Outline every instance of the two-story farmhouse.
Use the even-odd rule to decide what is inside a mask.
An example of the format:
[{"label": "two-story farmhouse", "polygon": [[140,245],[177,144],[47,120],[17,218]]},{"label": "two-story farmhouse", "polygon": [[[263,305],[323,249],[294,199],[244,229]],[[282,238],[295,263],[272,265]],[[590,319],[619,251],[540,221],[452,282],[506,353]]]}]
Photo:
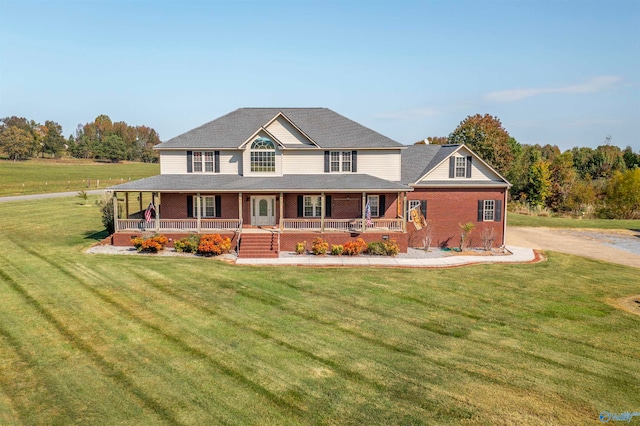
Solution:
[{"label": "two-story farmhouse", "polygon": [[[292,251],[295,243],[321,236],[331,244],[341,244],[352,238],[360,237],[367,241],[395,238],[404,252],[409,245],[421,246],[426,228],[413,222],[412,209],[421,211],[433,230],[433,245],[456,246],[460,241],[460,223],[474,222],[478,238],[482,232],[495,234],[493,246],[504,245],[507,181],[464,145],[403,145],[326,108],[241,108],[156,146],[160,156],[160,175],[112,187],[116,214],[114,244],[129,245],[131,237],[146,232],[161,233],[174,240],[190,233],[218,233],[231,236],[240,256],[277,256],[278,251]],[[152,193],[154,212],[146,215],[133,199],[142,200],[142,193]]]}]

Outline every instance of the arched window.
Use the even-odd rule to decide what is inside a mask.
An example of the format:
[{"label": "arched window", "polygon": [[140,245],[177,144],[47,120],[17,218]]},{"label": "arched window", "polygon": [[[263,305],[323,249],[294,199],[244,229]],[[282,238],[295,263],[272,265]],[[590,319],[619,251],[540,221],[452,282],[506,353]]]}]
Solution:
[{"label": "arched window", "polygon": [[251,172],[275,172],[275,146],[271,140],[264,138],[258,138],[252,143],[250,152],[251,160]]}]

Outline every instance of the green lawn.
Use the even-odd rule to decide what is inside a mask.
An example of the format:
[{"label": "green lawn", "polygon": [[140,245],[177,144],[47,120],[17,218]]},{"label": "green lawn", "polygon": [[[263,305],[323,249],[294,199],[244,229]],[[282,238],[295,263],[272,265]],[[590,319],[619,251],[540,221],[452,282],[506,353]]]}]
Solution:
[{"label": "green lawn", "polygon": [[548,227],[553,228],[579,228],[602,229],[640,229],[640,220],[624,220],[602,219],[580,219],[556,217],[550,217],[527,215],[509,212],[507,219],[508,226]]},{"label": "green lawn", "polygon": [[439,270],[356,268],[236,267],[212,259],[82,254],[82,249],[103,237],[97,207],[78,205],[76,197],[0,204],[0,424],[385,424],[597,424],[599,411],[620,412],[640,410],[640,317],[613,308],[605,301],[640,292],[637,269],[549,252],[548,262],[523,265],[488,265]]},{"label": "green lawn", "polygon": [[100,163],[87,160],[66,159],[62,160],[44,159],[33,159],[29,160],[16,162],[7,160],[0,160],[0,196],[8,196],[28,194],[74,191],[103,188],[125,182],[159,174],[159,164],[141,163]]}]

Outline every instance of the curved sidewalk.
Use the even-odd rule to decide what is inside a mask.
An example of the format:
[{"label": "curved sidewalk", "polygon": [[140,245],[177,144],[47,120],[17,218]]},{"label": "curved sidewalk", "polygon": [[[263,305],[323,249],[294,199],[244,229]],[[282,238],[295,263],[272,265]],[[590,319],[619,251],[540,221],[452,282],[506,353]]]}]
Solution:
[{"label": "curved sidewalk", "polygon": [[437,258],[408,258],[374,257],[324,256],[309,256],[270,258],[266,259],[240,258],[236,260],[236,265],[262,265],[285,266],[338,266],[355,267],[359,266],[382,267],[415,267],[438,268],[485,263],[526,263],[535,260],[536,256],[532,248],[508,246],[506,248],[513,254],[502,256],[452,256]]}]

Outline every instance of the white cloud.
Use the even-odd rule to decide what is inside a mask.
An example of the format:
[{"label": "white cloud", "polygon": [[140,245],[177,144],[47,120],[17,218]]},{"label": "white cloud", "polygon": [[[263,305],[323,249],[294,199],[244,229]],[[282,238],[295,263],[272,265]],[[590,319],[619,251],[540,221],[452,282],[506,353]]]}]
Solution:
[{"label": "white cloud", "polygon": [[603,91],[612,88],[615,84],[621,80],[621,76],[600,76],[592,78],[584,83],[575,85],[555,88],[537,88],[519,89],[498,91],[487,93],[484,97],[487,101],[503,103],[516,101],[545,94],[560,93],[578,94],[583,93],[594,93]]}]

